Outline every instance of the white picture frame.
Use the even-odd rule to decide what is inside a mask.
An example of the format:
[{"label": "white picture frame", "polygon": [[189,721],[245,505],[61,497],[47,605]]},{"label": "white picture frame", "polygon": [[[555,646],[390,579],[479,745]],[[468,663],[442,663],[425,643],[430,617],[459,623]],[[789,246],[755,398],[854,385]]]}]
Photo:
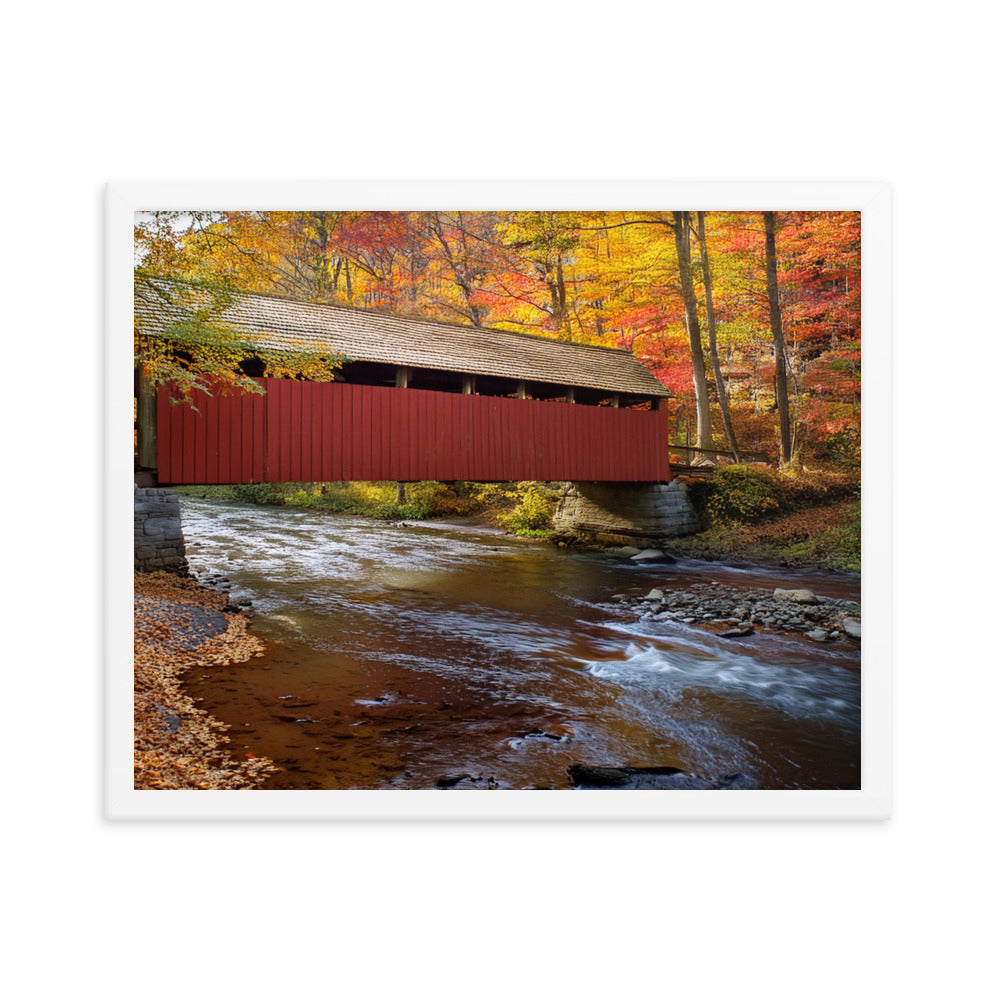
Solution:
[{"label": "white picture frame", "polygon": [[[888,185],[872,183],[450,182],[113,182],[106,191],[106,360],[104,517],[106,538],[105,815],[112,820],[486,820],[775,820],[884,819],[890,817],[892,798],[892,667],[890,509],[891,428],[890,423],[890,193]],[[132,338],[133,219],[136,211],[249,209],[294,210],[320,206],[359,210],[448,209],[525,209],[859,210],[862,215],[862,611],[865,627],[862,661],[861,788],[856,790],[639,791],[592,792],[506,790],[494,796],[472,791],[240,791],[136,790],[133,785],[131,537],[128,532],[132,477],[126,465],[131,455],[133,370],[126,342]]]}]

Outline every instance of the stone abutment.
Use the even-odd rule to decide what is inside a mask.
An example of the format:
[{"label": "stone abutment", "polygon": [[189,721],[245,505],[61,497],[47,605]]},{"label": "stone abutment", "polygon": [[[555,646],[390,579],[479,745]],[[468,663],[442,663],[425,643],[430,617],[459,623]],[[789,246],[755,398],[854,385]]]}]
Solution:
[{"label": "stone abutment", "polygon": [[552,522],[558,535],[605,544],[655,544],[665,539],[697,533],[701,528],[684,484],[679,482],[667,484],[603,483],[566,483]]},{"label": "stone abutment", "polygon": [[177,494],[172,489],[135,486],[134,496],[134,568],[136,572],[151,572],[163,570],[187,576],[188,569]]}]

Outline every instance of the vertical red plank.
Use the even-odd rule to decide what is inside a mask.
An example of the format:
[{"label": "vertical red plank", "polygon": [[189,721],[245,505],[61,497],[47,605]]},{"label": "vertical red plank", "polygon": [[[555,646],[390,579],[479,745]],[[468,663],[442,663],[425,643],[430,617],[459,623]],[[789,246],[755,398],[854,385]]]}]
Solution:
[{"label": "vertical red plank", "polygon": [[381,449],[381,432],[378,422],[379,413],[377,395],[377,390],[373,387],[359,387],[359,392],[363,391],[365,401],[364,408],[365,420],[364,433],[361,442],[364,457],[363,474],[360,478],[365,481],[373,481],[377,480],[376,469]]},{"label": "vertical red plank", "polygon": [[389,480],[390,428],[387,389],[379,387],[373,393],[373,423],[378,443],[373,465],[373,479],[380,481]]},{"label": "vertical red plank", "polygon": [[574,477],[579,478],[579,433],[581,421],[586,419],[585,415],[587,407],[583,404],[568,404],[566,414],[566,437],[563,452],[560,457],[561,473],[553,478],[560,479],[566,478],[563,473],[568,472],[572,473]]},{"label": "vertical red plank", "polygon": [[400,411],[399,430],[400,445],[399,466],[399,479],[405,481],[412,480],[411,468],[416,468],[413,459],[413,452],[410,447],[412,430],[414,399],[414,393],[418,390],[404,389],[398,395],[398,403]]},{"label": "vertical red plank", "polygon": [[517,411],[516,431],[518,439],[521,444],[521,462],[517,474],[518,478],[533,479],[535,471],[535,459],[536,445],[541,429],[542,414],[540,408],[542,404],[538,401],[533,401],[525,404],[525,409]]},{"label": "vertical red plank", "polygon": [[478,404],[476,412],[477,447],[475,456],[477,464],[477,477],[485,481],[489,478],[489,454],[491,442],[489,438],[489,422],[488,413],[489,401],[488,397],[474,397]]},{"label": "vertical red plank", "polygon": [[540,400],[534,406],[535,411],[534,420],[529,443],[530,461],[525,470],[527,479],[536,480],[540,479],[541,461],[543,451],[550,403]]},{"label": "vertical red plank", "polygon": [[505,398],[496,398],[492,421],[493,453],[494,451],[493,473],[494,482],[504,480],[505,457],[507,445],[504,430],[505,406],[510,401]]},{"label": "vertical red plank", "polygon": [[234,391],[224,400],[229,420],[228,453],[230,469],[230,483],[242,483],[241,470],[241,443],[239,421],[239,408],[240,402],[238,394]]},{"label": "vertical red plank", "polygon": [[267,412],[267,395],[253,397],[251,418],[253,422],[253,455],[254,482],[266,482],[266,452],[267,430],[266,418]]},{"label": "vertical red plank", "polygon": [[186,406],[185,418],[189,427],[190,443],[187,448],[192,468],[188,481],[195,483],[207,482],[207,472],[205,458],[206,450],[203,446],[204,430],[202,426],[202,415],[206,409],[207,398],[202,394],[195,396],[199,412],[196,413]]},{"label": "vertical red plank", "polygon": [[385,393],[388,410],[389,443],[387,476],[388,480],[399,480],[399,466],[401,454],[401,446],[400,435],[401,431],[400,402],[397,391],[391,388]]},{"label": "vertical red plank", "polygon": [[422,436],[422,430],[420,420],[421,399],[426,391],[409,389],[406,394],[407,404],[407,411],[405,425],[405,436],[406,448],[405,473],[407,481],[415,481],[425,478],[426,472],[426,463],[421,461],[420,444]]},{"label": "vertical red plank", "polygon": [[382,426],[380,422],[381,408],[379,390],[374,387],[366,387],[366,393],[368,397],[368,434],[367,473],[363,478],[367,481],[375,481],[379,478],[377,472],[381,472]]},{"label": "vertical red plank", "polygon": [[355,409],[348,387],[345,383],[333,383],[331,387],[329,411],[332,419],[335,413],[339,414],[339,435],[331,440],[328,449],[331,455],[336,455],[336,460],[328,468],[327,476],[332,482],[353,479],[357,452],[355,440]]},{"label": "vertical red plank", "polygon": [[195,445],[194,415],[190,407],[182,404],[175,407],[181,414],[183,447],[182,454],[183,458],[182,469],[182,482],[196,482]]},{"label": "vertical red plank", "polygon": [[352,401],[351,405],[354,413],[352,438],[349,443],[352,459],[349,472],[345,471],[345,478],[364,480],[370,463],[371,446],[370,429],[371,424],[370,411],[370,403],[367,392],[367,387],[361,386],[346,387],[345,398]]},{"label": "vertical red plank", "polygon": [[233,483],[231,475],[232,457],[230,447],[231,424],[228,399],[223,388],[218,387],[218,394],[214,399],[206,400],[204,444],[205,448],[205,481],[215,483]]},{"label": "vertical red plank", "polygon": [[290,399],[290,419],[291,427],[290,434],[295,445],[291,457],[291,480],[296,481],[306,481],[307,477],[304,462],[306,455],[307,434],[302,419],[306,394],[301,390],[306,387],[296,381],[289,381]]},{"label": "vertical red plank", "polygon": [[545,452],[545,441],[549,426],[552,403],[544,400],[538,402],[537,415],[537,423],[532,443],[532,462],[528,478],[535,480],[542,479],[542,464]]},{"label": "vertical red plank", "polygon": [[[331,450],[335,457],[331,475],[335,481],[348,481],[356,478],[357,463],[357,447],[358,419],[353,415],[363,404],[359,397],[360,388],[343,384],[338,386],[338,390],[331,408],[331,429],[333,433],[331,444]],[[349,412],[354,426],[349,437],[345,428]]]},{"label": "vertical red plank", "polygon": [[391,436],[391,451],[392,479],[397,480],[402,479],[401,470],[405,447],[403,436],[404,421],[403,416],[403,409],[405,405],[405,394],[407,390],[398,390],[389,397],[392,405]]},{"label": "vertical red plank", "polygon": [[167,391],[161,388],[157,394],[156,408],[157,416],[157,469],[160,480],[166,482],[173,482],[173,464],[172,445],[174,440],[173,429],[170,423],[169,403]]},{"label": "vertical red plank", "polygon": [[417,449],[414,456],[420,468],[424,470],[428,479],[437,479],[436,458],[432,445],[434,424],[431,407],[436,400],[437,393],[421,391],[417,403],[416,417],[418,430],[417,439]]},{"label": "vertical red plank", "polygon": [[343,471],[350,442],[344,439],[344,427],[339,415],[339,410],[350,405],[349,386],[342,382],[335,382],[330,388],[330,392],[323,406],[323,450],[325,458],[323,465],[323,479],[335,484],[345,478]]},{"label": "vertical red plank", "polygon": [[174,442],[172,453],[174,461],[172,481],[182,483],[184,479],[184,456],[183,421],[184,415],[182,406],[170,404],[170,421]]},{"label": "vertical red plank", "polygon": [[473,432],[472,417],[470,407],[473,396],[461,394],[455,397],[456,413],[457,452],[461,471],[460,478],[474,482],[475,476],[472,461],[472,448],[471,439]]},{"label": "vertical red plank", "polygon": [[493,426],[493,414],[496,401],[494,397],[486,397],[482,399],[481,416],[482,421],[483,459],[483,477],[488,481],[494,481],[494,470],[495,442]]},{"label": "vertical red plank", "polygon": [[473,427],[473,439],[472,460],[476,480],[485,481],[485,459],[488,443],[485,439],[485,427],[483,401],[483,396],[471,396]]},{"label": "vertical red plank", "polygon": [[661,459],[664,469],[664,473],[663,477],[668,483],[672,478],[669,461],[669,409],[668,400],[665,399],[660,402],[663,409],[663,420],[661,424],[662,445],[661,448]]},{"label": "vertical red plank", "polygon": [[552,477],[555,481],[564,478],[564,472],[573,472],[574,461],[577,454],[576,441],[576,430],[578,421],[580,417],[579,411],[582,404],[566,404],[563,413],[563,439],[557,466]]},{"label": "vertical red plank", "polygon": [[279,482],[284,478],[283,455],[284,422],[283,415],[283,379],[274,379],[271,385],[272,406],[269,414],[270,422],[268,433],[269,444],[273,453],[274,463],[269,472],[270,481]]},{"label": "vertical red plank", "polygon": [[442,461],[443,472],[442,478],[454,480],[460,480],[462,476],[452,474],[457,470],[456,460],[456,449],[454,441],[455,415],[455,395],[447,394],[440,402],[438,417],[439,425],[437,443],[438,453]]},{"label": "vertical red plank", "polygon": [[281,417],[280,412],[280,380],[274,379],[267,380],[268,387],[266,413],[266,446],[265,450],[266,472],[266,482],[280,482],[281,471],[280,460]]},{"label": "vertical red plank", "polygon": [[218,453],[220,449],[219,428],[219,410],[218,397],[205,395],[198,402],[199,412],[194,415],[195,452],[196,482],[208,483],[217,481],[218,467]]},{"label": "vertical red plank", "polygon": [[[510,417],[510,430],[512,442],[512,467],[509,471],[509,479],[517,479],[519,472],[526,459],[527,449],[522,428],[522,424],[530,429],[530,422],[528,418],[534,405],[525,401],[511,408]],[[524,420],[521,419],[521,414],[524,414]]]},{"label": "vertical red plank", "polygon": [[283,384],[285,388],[286,407],[285,414],[286,425],[284,436],[287,448],[287,481],[295,481],[300,479],[301,463],[301,430],[297,415],[299,398],[294,389],[294,383],[290,380],[285,380]]},{"label": "vertical red plank", "polygon": [[348,409],[357,404],[352,403],[356,392],[355,387],[339,383],[330,399],[330,404],[327,410],[327,443],[330,453],[330,470],[329,475],[331,482],[340,482],[351,477],[345,474],[353,442],[347,440],[344,435],[344,426],[338,415],[338,409]]},{"label": "vertical red plank", "polygon": [[[586,471],[586,457],[584,449],[584,432],[585,426],[589,426],[589,417],[594,408],[583,404],[576,404],[569,407],[569,435],[564,470],[570,473],[574,479],[584,479]],[[564,475],[557,477],[563,479]]]},{"label": "vertical red plank", "polygon": [[468,396],[457,394],[451,399],[452,409],[452,419],[450,425],[453,446],[451,450],[455,465],[454,478],[462,480],[472,480],[471,468],[468,462],[467,443],[469,431],[467,410]]},{"label": "vertical red plank", "polygon": [[237,424],[239,445],[238,461],[240,476],[239,483],[245,483],[250,482],[250,454],[249,447],[250,441],[246,416],[247,408],[251,397],[246,394],[242,394],[235,408],[234,420]]},{"label": "vertical red plank", "polygon": [[325,457],[324,466],[324,480],[334,482],[343,481],[346,477],[344,471],[346,458],[350,452],[350,442],[345,433],[345,416],[350,406],[349,387],[343,383],[334,383],[323,409],[323,426],[324,430],[323,443]]},{"label": "vertical red plank", "polygon": [[498,398],[493,401],[493,411],[491,421],[491,434],[493,441],[493,466],[492,473],[494,481],[502,481],[504,477],[503,473],[504,461],[505,441],[503,431],[503,420],[504,406],[508,401],[503,398]]},{"label": "vertical red plank", "polygon": [[302,468],[301,472],[303,480],[309,482],[314,482],[318,480],[317,469],[313,459],[314,452],[312,411],[319,403],[319,394],[322,388],[321,383],[295,382],[295,386],[301,401],[301,408],[299,419],[302,436]]},{"label": "vertical red plank", "polygon": [[471,455],[470,438],[472,431],[469,404],[471,397],[463,394],[455,396],[455,415],[454,430],[456,437],[456,446],[457,464],[460,471],[457,478],[473,481],[474,475],[470,459]]},{"label": "vertical red plank", "polygon": [[476,473],[474,458],[475,450],[474,440],[476,431],[475,416],[472,409],[476,397],[463,395],[458,397],[459,409],[460,414],[458,424],[462,435],[460,451],[462,465],[466,470],[466,478],[475,481]]},{"label": "vertical red plank", "polygon": [[364,480],[370,458],[371,445],[370,436],[370,412],[366,386],[344,386],[344,399],[349,402],[352,413],[352,431],[350,439],[345,441],[345,447],[349,449],[350,463],[344,468],[344,478],[350,480]]},{"label": "vertical red plank", "polygon": [[236,411],[235,418],[238,423],[239,453],[240,483],[247,483],[251,481],[251,444],[250,429],[247,419],[248,406],[252,398],[244,393],[240,399]]},{"label": "vertical red plank", "polygon": [[[624,477],[624,443],[627,439],[624,435],[628,433],[629,413],[625,410],[616,410],[614,420],[610,426],[606,436],[606,447],[613,460],[608,465],[608,473],[613,481],[622,481]],[[612,450],[613,446],[617,441],[618,447]]]},{"label": "vertical red plank", "polygon": [[407,474],[411,482],[431,478],[426,452],[426,439],[425,401],[428,391],[424,390],[410,390],[411,397],[408,428],[409,458]]},{"label": "vertical red plank", "polygon": [[323,383],[317,387],[320,391],[315,399],[312,420],[312,448],[315,482],[324,482],[330,480],[329,469],[329,462],[326,445],[327,439],[327,423],[326,412],[334,395],[335,383]]},{"label": "vertical red plank", "polygon": [[215,387],[215,395],[207,397],[199,408],[201,412],[196,417],[196,447],[199,452],[200,467],[203,477],[202,482],[217,482],[220,452],[227,449],[228,441],[224,441],[221,436],[220,424],[222,415],[219,394],[222,387]]},{"label": "vertical red plank", "polygon": [[410,439],[410,414],[413,404],[413,389],[405,389],[397,394],[396,404],[399,408],[399,421],[397,425],[399,429],[399,464],[397,468],[397,479],[408,480],[410,476],[410,457],[409,453]]},{"label": "vertical red plank", "polygon": [[501,408],[499,430],[501,445],[501,481],[509,480],[509,471],[512,466],[513,440],[510,434],[510,424],[511,407],[517,405],[514,401],[505,399]]},{"label": "vertical red plank", "polygon": [[279,444],[281,456],[281,481],[286,482],[293,480],[292,467],[292,456],[295,443],[293,438],[294,430],[292,418],[292,398],[290,390],[290,382],[285,379],[280,380],[282,405],[281,410],[281,431]]}]

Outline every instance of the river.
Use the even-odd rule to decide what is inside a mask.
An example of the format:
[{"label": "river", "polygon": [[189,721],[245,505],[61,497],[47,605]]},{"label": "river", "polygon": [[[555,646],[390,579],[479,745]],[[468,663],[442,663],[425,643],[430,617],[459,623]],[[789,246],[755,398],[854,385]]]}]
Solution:
[{"label": "river", "polygon": [[277,789],[432,788],[466,774],[459,788],[569,788],[569,764],[672,766],[708,779],[739,773],[761,788],[828,789],[860,787],[860,652],[855,642],[821,644],[796,636],[755,635],[741,640],[723,639],[679,622],[643,622],[611,597],[713,581],[750,587],[807,586],[824,596],[859,599],[858,577],[764,569],[745,570],[684,559],[673,565],[641,566],[609,553],[577,553],[535,541],[514,539],[482,526],[425,522],[401,526],[312,510],[272,508],[181,498],[182,520],[192,572],[201,579],[220,572],[230,580],[232,600],[251,599],[255,632],[268,644],[266,654],[239,666],[194,669],[186,687],[212,715],[230,725],[234,754],[270,757],[283,769],[264,786]]}]

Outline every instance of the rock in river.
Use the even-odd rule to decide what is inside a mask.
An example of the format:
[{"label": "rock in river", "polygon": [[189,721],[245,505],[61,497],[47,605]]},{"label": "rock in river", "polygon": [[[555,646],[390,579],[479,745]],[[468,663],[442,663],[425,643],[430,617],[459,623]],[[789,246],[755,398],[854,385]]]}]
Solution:
[{"label": "rock in river", "polygon": [[818,599],[813,591],[805,588],[797,589],[786,589],[778,588],[773,592],[774,599],[791,601],[795,603],[806,604],[814,604],[818,603]]},{"label": "rock in river", "polygon": [[644,549],[640,552],[636,552],[635,556],[628,556],[633,562],[663,562],[665,553],[658,549]]},{"label": "rock in river", "polygon": [[843,630],[849,635],[855,638],[861,639],[861,622],[855,619],[844,618],[841,623]]}]

